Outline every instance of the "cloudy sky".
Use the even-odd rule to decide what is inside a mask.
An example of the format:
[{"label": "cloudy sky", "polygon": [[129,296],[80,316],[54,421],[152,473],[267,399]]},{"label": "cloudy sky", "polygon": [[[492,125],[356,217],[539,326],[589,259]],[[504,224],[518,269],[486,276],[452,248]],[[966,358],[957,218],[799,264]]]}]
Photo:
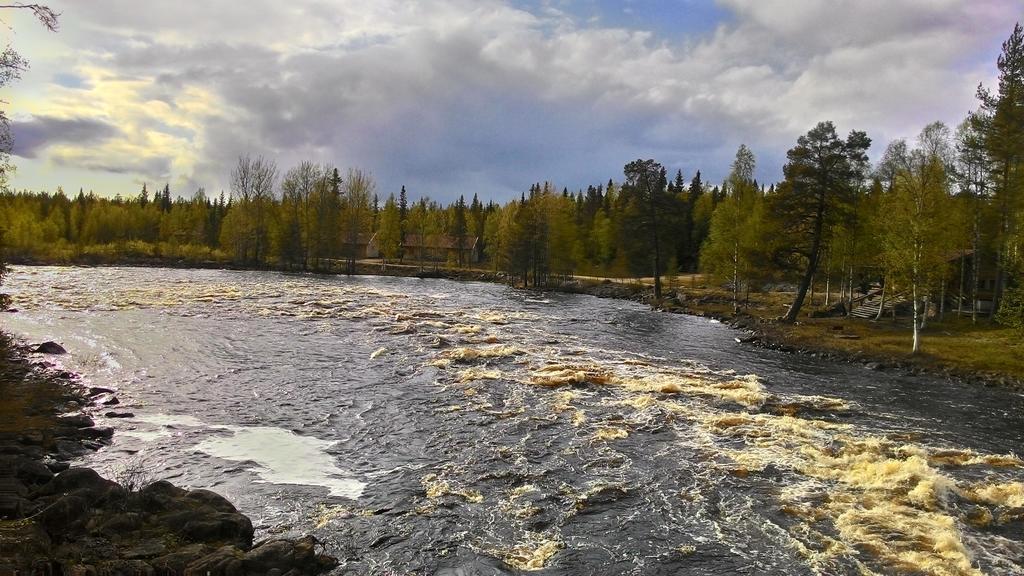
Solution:
[{"label": "cloudy sky", "polygon": [[32,69],[0,95],[14,123],[17,188],[135,194],[144,181],[188,196],[200,185],[215,194],[226,187],[232,164],[244,153],[272,156],[283,170],[303,158],[371,171],[383,196],[405,185],[413,198],[424,194],[446,201],[463,194],[505,200],[543,179],[573,189],[619,177],[624,163],[637,157],[654,158],[689,178],[699,168],[707,179],[722,180],[739,143],[754,149],[762,182],[779,179],[786,149],[819,120],[834,120],[841,132],[862,128],[873,138],[875,157],[891,138],[912,136],[933,119],[956,125],[973,106],[978,82],[992,84],[1000,45],[1024,13],[1024,0],[305,0],[172,0],[53,0],[48,3],[62,14],[60,33],[48,33],[27,15],[0,11],[10,43],[31,61]]}]

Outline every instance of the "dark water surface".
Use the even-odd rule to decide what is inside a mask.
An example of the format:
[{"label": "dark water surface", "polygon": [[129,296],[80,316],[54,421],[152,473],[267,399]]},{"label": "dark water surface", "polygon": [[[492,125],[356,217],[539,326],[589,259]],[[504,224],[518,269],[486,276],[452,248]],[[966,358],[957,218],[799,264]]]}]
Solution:
[{"label": "dark water surface", "polygon": [[1017,457],[1024,442],[1024,397],[1011,391],[980,388],[931,377],[907,377],[737,345],[732,330],[704,319],[658,313],[633,303],[581,296],[528,294],[496,285],[398,278],[356,278],[197,270],[17,267],[5,284],[20,312],[2,315],[3,329],[30,340],[57,339],[72,352],[63,362],[96,385],[114,387],[133,418],[104,421],[118,430],[112,445],[84,462],[113,473],[127,462],[141,463],[152,477],[220,491],[251,516],[261,535],[315,532],[342,561],[338,573],[505,574],[536,569],[539,574],[1024,574],[1024,463]]}]

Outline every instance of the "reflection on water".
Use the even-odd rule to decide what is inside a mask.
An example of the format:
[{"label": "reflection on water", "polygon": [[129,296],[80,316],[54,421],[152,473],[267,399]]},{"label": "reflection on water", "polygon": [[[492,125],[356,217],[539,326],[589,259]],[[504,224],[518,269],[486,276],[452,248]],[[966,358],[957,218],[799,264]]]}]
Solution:
[{"label": "reflection on water", "polygon": [[539,570],[562,574],[1024,574],[1024,463],[1015,455],[1024,440],[1024,401],[1012,392],[976,389],[934,378],[897,376],[735,345],[727,328],[703,320],[652,312],[632,303],[562,295],[538,298],[493,285],[415,279],[318,277],[246,272],[19,267],[8,281],[20,313],[4,315],[5,328],[33,339],[60,339],[73,352],[65,362],[97,384],[118,387],[122,401],[137,417],[110,421],[119,431],[112,446],[88,459],[101,466],[133,453],[159,476],[190,486],[213,487],[238,503],[266,533],[316,531],[343,560],[343,571],[492,574]]}]

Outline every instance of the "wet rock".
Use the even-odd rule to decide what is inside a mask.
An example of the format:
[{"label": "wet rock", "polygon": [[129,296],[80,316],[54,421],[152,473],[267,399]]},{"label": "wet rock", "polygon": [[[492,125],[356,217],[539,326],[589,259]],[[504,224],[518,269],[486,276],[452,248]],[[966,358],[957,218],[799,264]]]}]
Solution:
[{"label": "wet rock", "polygon": [[203,544],[190,544],[170,553],[149,560],[149,563],[158,571],[162,574],[182,574],[189,565],[212,552],[212,548]]},{"label": "wet rock", "polygon": [[193,519],[185,521],[176,532],[183,537],[194,542],[228,542],[247,549],[252,543],[254,531],[251,521],[243,514],[218,512],[212,514],[199,512]]},{"label": "wet rock", "polygon": [[338,563],[335,558],[325,555],[318,555],[316,549],[318,542],[314,537],[308,536],[298,540],[272,540],[264,542],[245,554],[243,562],[247,574],[285,574],[289,573],[306,574],[316,574],[327,571],[336,567]]},{"label": "wet rock", "polygon": [[66,349],[59,344],[52,341],[47,341],[38,345],[32,352],[53,355],[61,355],[67,353]]},{"label": "wet rock", "polygon": [[22,445],[41,446],[45,440],[45,436],[41,430],[28,430],[21,433],[18,438],[18,443]]},{"label": "wet rock", "polygon": [[79,430],[79,433],[88,438],[99,439],[110,439],[113,435],[113,429],[110,427],[97,426],[97,427],[84,428]]},{"label": "wet rock", "polygon": [[68,567],[68,576],[97,576],[97,571],[95,567],[89,564],[74,564]]},{"label": "wet rock", "polygon": [[63,568],[67,570],[73,566],[84,564],[90,564],[94,565],[104,562],[109,562],[118,558],[116,546],[108,539],[91,535],[86,535],[79,538],[60,543],[52,549],[51,558],[63,564]]},{"label": "wet rock", "polygon": [[148,539],[137,543],[129,548],[120,550],[121,557],[131,560],[146,559],[163,556],[167,554],[167,547],[160,539]]},{"label": "wet rock", "polygon": [[0,455],[18,456],[27,457],[33,457],[40,450],[36,447],[17,444],[4,444],[0,446]]},{"label": "wet rock", "polygon": [[155,576],[156,572],[154,568],[150,564],[145,561],[136,559],[137,560],[120,560],[109,562],[104,562],[100,567],[100,573],[104,575],[117,576]]},{"label": "wet rock", "polygon": [[88,452],[89,450],[82,442],[63,438],[59,438],[55,440],[54,445],[56,459],[63,461],[71,460]]},{"label": "wet rock", "polygon": [[187,491],[172,484],[170,482],[161,480],[161,481],[154,482],[143,488],[133,497],[144,507],[154,513],[166,510],[174,509],[177,504]]},{"label": "wet rock", "polygon": [[242,576],[246,574],[243,562],[245,556],[239,549],[232,546],[224,546],[194,561],[187,566],[184,572],[185,576]]},{"label": "wet rock", "polygon": [[144,519],[142,514],[134,512],[124,512],[115,510],[95,518],[88,524],[87,528],[91,531],[104,536],[111,537],[116,537],[120,535],[131,534],[139,530],[143,527]]},{"label": "wet rock", "polygon": [[57,419],[59,424],[64,427],[79,428],[85,428],[94,426],[95,423],[93,419],[87,415],[83,414],[76,414],[74,415],[70,415],[62,416]]},{"label": "wet rock", "polygon": [[[82,388],[69,373],[59,377],[48,363],[20,360],[24,373],[16,373],[11,382],[26,387],[26,394],[46,392],[47,405],[39,408],[30,405],[24,416],[39,418],[43,424],[0,436],[0,517],[0,574],[58,574],[82,576],[154,576],[158,574],[251,574],[290,576],[321,573],[338,565],[332,558],[316,553],[316,540],[308,539],[298,541],[278,540],[246,556],[253,544],[252,522],[223,497],[207,490],[189,491],[158,481],[133,494],[90,469],[70,467],[64,461],[103,445],[113,434],[111,427],[99,426],[86,414],[58,416],[61,412],[75,412],[87,403],[114,404],[114,390],[102,387]],[[132,417],[131,412],[108,412],[106,417]],[[29,377],[35,370],[46,375],[41,381]]]},{"label": "wet rock", "polygon": [[54,537],[64,537],[83,533],[86,522],[86,517],[91,507],[89,499],[82,495],[71,494],[60,498],[46,506],[35,518],[46,531],[50,535]]},{"label": "wet rock", "polygon": [[222,496],[212,491],[201,489],[189,491],[183,496],[185,500],[196,505],[209,507],[219,512],[232,513],[237,513],[235,506]]},{"label": "wet rock", "polygon": [[41,460],[42,465],[43,464],[54,474],[62,472],[70,468],[70,465],[66,462],[56,460],[48,457]]},{"label": "wet rock", "polygon": [[102,477],[95,471],[87,468],[71,468],[56,475],[52,480],[37,491],[36,497],[75,495],[82,497],[90,504],[101,505],[111,501],[118,501],[124,499],[126,490],[118,484]]},{"label": "wet rock", "polygon": [[120,400],[115,396],[111,394],[103,394],[92,397],[92,401],[94,405],[107,406],[111,406],[120,404]]},{"label": "wet rock", "polygon": [[53,474],[45,465],[40,462],[20,454],[14,455],[0,456],[0,478],[10,476],[15,478],[27,486],[36,486],[44,484],[52,480]]},{"label": "wet rock", "polygon": [[126,418],[134,418],[134,413],[128,412],[115,412],[111,411],[106,413],[103,415],[107,418],[121,419]]}]

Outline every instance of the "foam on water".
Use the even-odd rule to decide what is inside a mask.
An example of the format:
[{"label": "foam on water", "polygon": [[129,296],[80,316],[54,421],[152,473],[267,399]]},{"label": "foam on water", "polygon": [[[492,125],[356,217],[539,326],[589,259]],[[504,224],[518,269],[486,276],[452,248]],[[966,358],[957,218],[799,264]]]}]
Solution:
[{"label": "foam on water", "polygon": [[227,460],[256,463],[255,467],[248,469],[265,482],[279,484],[293,484],[327,487],[331,495],[357,499],[363,494],[366,484],[354,478],[335,464],[335,458],[325,451],[336,443],[300,435],[285,429],[269,427],[251,427],[224,426],[216,428],[227,431],[231,435],[208,438],[195,446],[194,450]]}]

